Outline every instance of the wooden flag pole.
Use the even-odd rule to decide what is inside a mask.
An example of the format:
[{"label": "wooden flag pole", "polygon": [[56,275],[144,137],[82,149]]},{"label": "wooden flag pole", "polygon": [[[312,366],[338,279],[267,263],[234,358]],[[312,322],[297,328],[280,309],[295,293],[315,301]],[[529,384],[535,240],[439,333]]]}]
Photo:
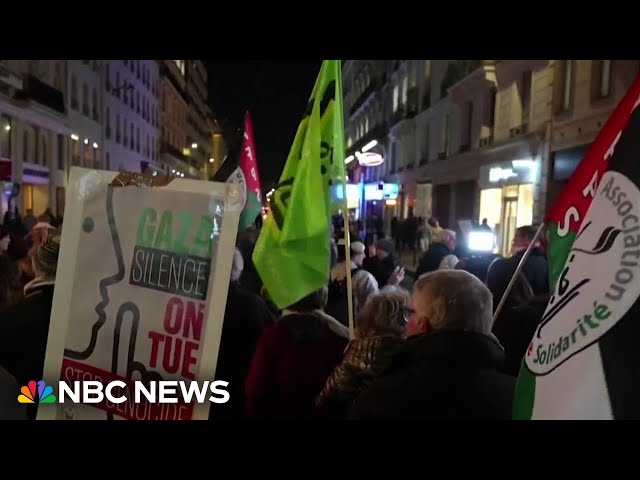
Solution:
[{"label": "wooden flag pole", "polygon": [[349,221],[347,203],[346,182],[342,181],[343,189],[344,203],[343,214],[344,228],[345,250],[345,265],[346,271],[347,293],[348,317],[350,339],[355,339],[355,330],[353,314],[353,298],[352,287],[350,243],[350,238]]},{"label": "wooden flag pole", "polygon": [[506,301],[509,294],[521,272],[523,267],[535,244],[538,240],[541,234],[544,227],[544,222],[542,222],[536,233],[524,253],[503,295],[494,314],[492,324],[494,324]]}]

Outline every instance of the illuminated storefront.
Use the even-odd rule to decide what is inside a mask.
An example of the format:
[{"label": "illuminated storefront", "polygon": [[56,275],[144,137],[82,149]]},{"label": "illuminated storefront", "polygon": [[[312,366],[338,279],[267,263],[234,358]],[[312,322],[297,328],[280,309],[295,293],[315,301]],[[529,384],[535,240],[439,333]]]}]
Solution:
[{"label": "illuminated storefront", "polygon": [[494,231],[496,235],[498,253],[507,256],[510,252],[511,242],[517,227],[531,224],[533,220],[535,185],[538,180],[539,162],[534,159],[521,159],[482,167],[480,174],[480,205],[478,222],[487,217],[488,224]]},{"label": "illuminated storefront", "polygon": [[[351,220],[357,220],[359,217],[359,211],[361,195],[361,184],[346,183],[347,207]],[[337,185],[333,187],[333,196],[336,201],[340,202],[344,200],[344,197],[342,185]]]}]

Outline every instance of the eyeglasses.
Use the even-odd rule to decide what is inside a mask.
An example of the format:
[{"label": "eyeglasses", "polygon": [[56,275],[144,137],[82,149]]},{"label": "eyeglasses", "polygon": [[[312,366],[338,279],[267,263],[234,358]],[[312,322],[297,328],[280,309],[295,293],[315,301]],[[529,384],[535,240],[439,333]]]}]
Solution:
[{"label": "eyeglasses", "polygon": [[403,307],[403,317],[405,321],[405,322],[409,322],[409,320],[412,314],[416,313],[417,312],[413,309],[408,307]]}]

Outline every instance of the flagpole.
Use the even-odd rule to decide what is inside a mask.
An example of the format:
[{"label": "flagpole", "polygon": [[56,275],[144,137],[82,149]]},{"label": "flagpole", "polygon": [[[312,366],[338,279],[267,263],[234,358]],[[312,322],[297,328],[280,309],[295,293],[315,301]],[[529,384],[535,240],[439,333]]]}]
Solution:
[{"label": "flagpole", "polygon": [[350,239],[349,221],[347,204],[346,181],[342,181],[343,189],[343,196],[344,200],[343,213],[344,229],[345,251],[345,260],[347,291],[348,321],[349,327],[349,333],[350,339],[355,339],[355,331],[353,313],[353,305],[352,282],[351,270]]},{"label": "flagpole", "polygon": [[525,263],[541,234],[545,224],[542,222],[524,253],[502,297],[494,314],[492,324],[494,324],[506,301],[509,294],[521,272]]}]

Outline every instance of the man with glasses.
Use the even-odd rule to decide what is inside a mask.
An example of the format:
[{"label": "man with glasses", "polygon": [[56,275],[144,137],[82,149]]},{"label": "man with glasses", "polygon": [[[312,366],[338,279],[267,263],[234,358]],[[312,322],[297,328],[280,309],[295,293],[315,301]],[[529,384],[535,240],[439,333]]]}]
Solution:
[{"label": "man with glasses", "polygon": [[415,282],[409,306],[405,310],[407,343],[390,373],[380,379],[356,399],[350,417],[356,419],[400,418],[410,419],[511,419],[512,400],[515,388],[515,378],[502,374],[504,351],[491,333],[492,315],[492,296],[489,289],[476,277],[462,270],[442,270],[426,274]]}]

